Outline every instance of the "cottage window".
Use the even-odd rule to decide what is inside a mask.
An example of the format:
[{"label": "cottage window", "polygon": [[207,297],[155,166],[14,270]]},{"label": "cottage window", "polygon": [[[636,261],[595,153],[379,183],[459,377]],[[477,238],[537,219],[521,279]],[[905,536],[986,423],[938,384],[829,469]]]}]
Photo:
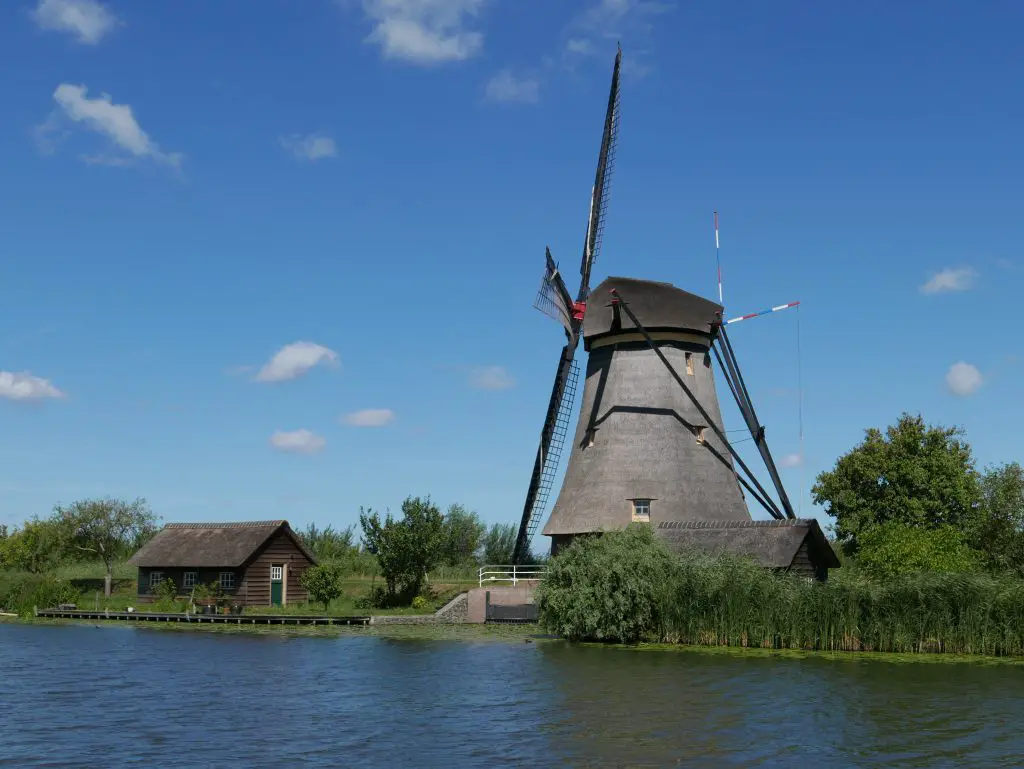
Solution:
[{"label": "cottage window", "polygon": [[271,581],[277,581],[279,582],[283,580],[283,566],[271,566]]},{"label": "cottage window", "polygon": [[219,585],[221,590],[229,591],[234,589],[235,585],[235,573],[231,571],[219,572]]},{"label": "cottage window", "polygon": [[164,576],[162,571],[151,571],[149,575],[149,586],[151,590],[156,588],[163,580]]},{"label": "cottage window", "polygon": [[187,571],[183,573],[182,587],[186,589],[190,589],[195,587],[198,581],[197,576],[197,572],[193,571]]},{"label": "cottage window", "polygon": [[632,518],[632,522],[643,522],[645,523],[650,521],[650,499],[645,498],[643,499],[636,499],[632,500],[633,505]]},{"label": "cottage window", "polygon": [[692,353],[688,352],[685,352],[685,359],[686,371],[687,375],[694,376],[694,367],[692,359]]}]

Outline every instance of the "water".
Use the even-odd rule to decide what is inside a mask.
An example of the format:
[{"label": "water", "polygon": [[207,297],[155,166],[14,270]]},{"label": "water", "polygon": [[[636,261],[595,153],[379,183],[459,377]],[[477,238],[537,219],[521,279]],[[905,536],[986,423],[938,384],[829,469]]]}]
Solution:
[{"label": "water", "polygon": [[1024,739],[1018,726],[1024,709],[1024,668],[964,664],[897,664],[872,660],[783,659],[575,647],[560,643],[412,641],[370,637],[316,637],[170,632],[142,628],[74,626],[48,627],[0,624],[0,766],[105,767],[133,766],[488,767],[506,766],[667,767],[1019,766],[1024,760]]}]

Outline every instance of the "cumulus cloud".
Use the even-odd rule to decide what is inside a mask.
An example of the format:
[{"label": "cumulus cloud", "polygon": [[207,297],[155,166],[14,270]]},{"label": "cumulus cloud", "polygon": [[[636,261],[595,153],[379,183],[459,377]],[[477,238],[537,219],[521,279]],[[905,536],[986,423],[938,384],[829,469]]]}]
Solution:
[{"label": "cumulus cloud", "polygon": [[517,78],[508,70],[503,70],[492,77],[485,87],[485,96],[489,101],[513,103],[536,103],[539,98],[539,82],[532,78]]},{"label": "cumulus cloud", "polygon": [[565,51],[568,55],[585,56],[608,52],[609,44],[620,39],[629,47],[629,55],[623,59],[623,74],[639,78],[651,69],[637,58],[648,52],[644,47],[653,37],[654,17],[669,10],[673,7],[668,3],[657,0],[597,0],[590,4],[570,23],[569,28],[573,36],[567,41]]},{"label": "cumulus cloud", "polygon": [[120,23],[117,17],[103,4],[94,0],[40,0],[32,14],[40,29],[70,33],[81,43],[95,45]]},{"label": "cumulus cloud", "polygon": [[784,468],[791,468],[798,467],[803,464],[803,459],[801,455],[797,453],[792,453],[782,457],[779,462],[780,466]]},{"label": "cumulus cloud", "polygon": [[314,161],[322,158],[335,157],[337,153],[335,141],[332,137],[315,134],[305,136],[293,135],[289,137],[282,137],[280,141],[285,149],[298,159]]},{"label": "cumulus cloud", "polygon": [[292,431],[277,431],[270,437],[270,444],[277,450],[290,453],[311,454],[319,452],[326,446],[326,440],[322,437],[305,428]]},{"label": "cumulus cloud", "polygon": [[36,400],[60,398],[65,395],[48,380],[32,375],[28,372],[12,372],[0,371],[0,397],[12,400]]},{"label": "cumulus cloud", "polygon": [[471,370],[469,380],[473,387],[486,390],[499,390],[511,388],[515,385],[515,380],[504,367],[495,365],[478,367]]},{"label": "cumulus cloud", "polygon": [[976,392],[983,383],[983,377],[978,368],[971,364],[962,361],[953,364],[946,374],[946,382],[950,391],[957,396],[969,396]]},{"label": "cumulus cloud", "polygon": [[481,31],[471,28],[486,0],[363,0],[364,10],[375,26],[367,41],[379,45],[385,58],[398,59],[420,64],[431,64],[468,59],[482,50],[484,37]]},{"label": "cumulus cloud", "polygon": [[[126,104],[114,104],[110,95],[103,93],[94,98],[88,98],[86,86],[61,83],[52,94],[64,117],[75,123],[80,123],[91,130],[104,136],[112,142],[116,148],[128,153],[131,159],[146,157],[178,168],[182,157],[181,153],[166,153],[160,150],[138,123],[130,106]],[[113,165],[124,165],[130,158],[116,158],[101,160],[102,156],[87,156],[90,163],[103,162]],[[37,131],[39,137],[57,128],[57,121],[52,115]]]},{"label": "cumulus cloud", "polygon": [[338,355],[335,351],[316,343],[304,341],[298,341],[282,347],[260,370],[254,379],[260,382],[275,382],[291,380],[304,375],[317,365],[324,364],[330,365],[338,363]]},{"label": "cumulus cloud", "polygon": [[977,274],[972,268],[963,268],[951,269],[947,268],[935,274],[919,288],[923,294],[933,294],[947,292],[969,290],[973,285]]},{"label": "cumulus cloud", "polygon": [[342,417],[342,421],[348,425],[358,427],[380,427],[385,426],[394,421],[395,413],[389,409],[364,409],[347,414]]}]

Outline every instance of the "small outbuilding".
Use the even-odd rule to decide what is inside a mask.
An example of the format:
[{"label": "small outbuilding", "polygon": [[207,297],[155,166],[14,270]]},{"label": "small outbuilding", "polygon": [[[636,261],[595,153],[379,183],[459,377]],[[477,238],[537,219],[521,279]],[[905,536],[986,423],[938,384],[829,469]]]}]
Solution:
[{"label": "small outbuilding", "polygon": [[307,601],[307,593],[301,582],[301,575],[308,568],[316,564],[316,560],[285,520],[221,523],[172,523],[165,526],[128,561],[138,568],[138,598],[143,602],[154,600],[156,587],[167,578],[173,580],[179,595],[190,596],[195,588],[215,583],[222,595],[229,596],[239,605],[258,606],[283,606]]},{"label": "small outbuilding", "polygon": [[839,568],[841,564],[817,521],[813,519],[721,521],[667,521],[659,523],[655,531],[670,547],[677,550],[692,549],[715,555],[726,553],[751,558],[765,568],[789,572],[822,581],[827,580],[829,569]]}]

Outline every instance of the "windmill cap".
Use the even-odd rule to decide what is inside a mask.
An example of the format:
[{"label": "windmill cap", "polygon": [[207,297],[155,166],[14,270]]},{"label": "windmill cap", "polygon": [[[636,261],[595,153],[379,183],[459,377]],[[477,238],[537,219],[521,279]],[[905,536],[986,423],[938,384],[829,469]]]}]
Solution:
[{"label": "windmill cap", "polygon": [[[630,331],[635,327],[629,316],[613,307],[612,300],[617,298],[628,305],[644,328],[650,331],[675,331],[692,333],[712,337],[712,324],[719,319],[723,309],[719,304],[683,290],[670,283],[622,277],[608,277],[589,294],[582,333],[586,342],[603,336]],[[612,292],[613,288],[617,293],[617,297]]]}]

